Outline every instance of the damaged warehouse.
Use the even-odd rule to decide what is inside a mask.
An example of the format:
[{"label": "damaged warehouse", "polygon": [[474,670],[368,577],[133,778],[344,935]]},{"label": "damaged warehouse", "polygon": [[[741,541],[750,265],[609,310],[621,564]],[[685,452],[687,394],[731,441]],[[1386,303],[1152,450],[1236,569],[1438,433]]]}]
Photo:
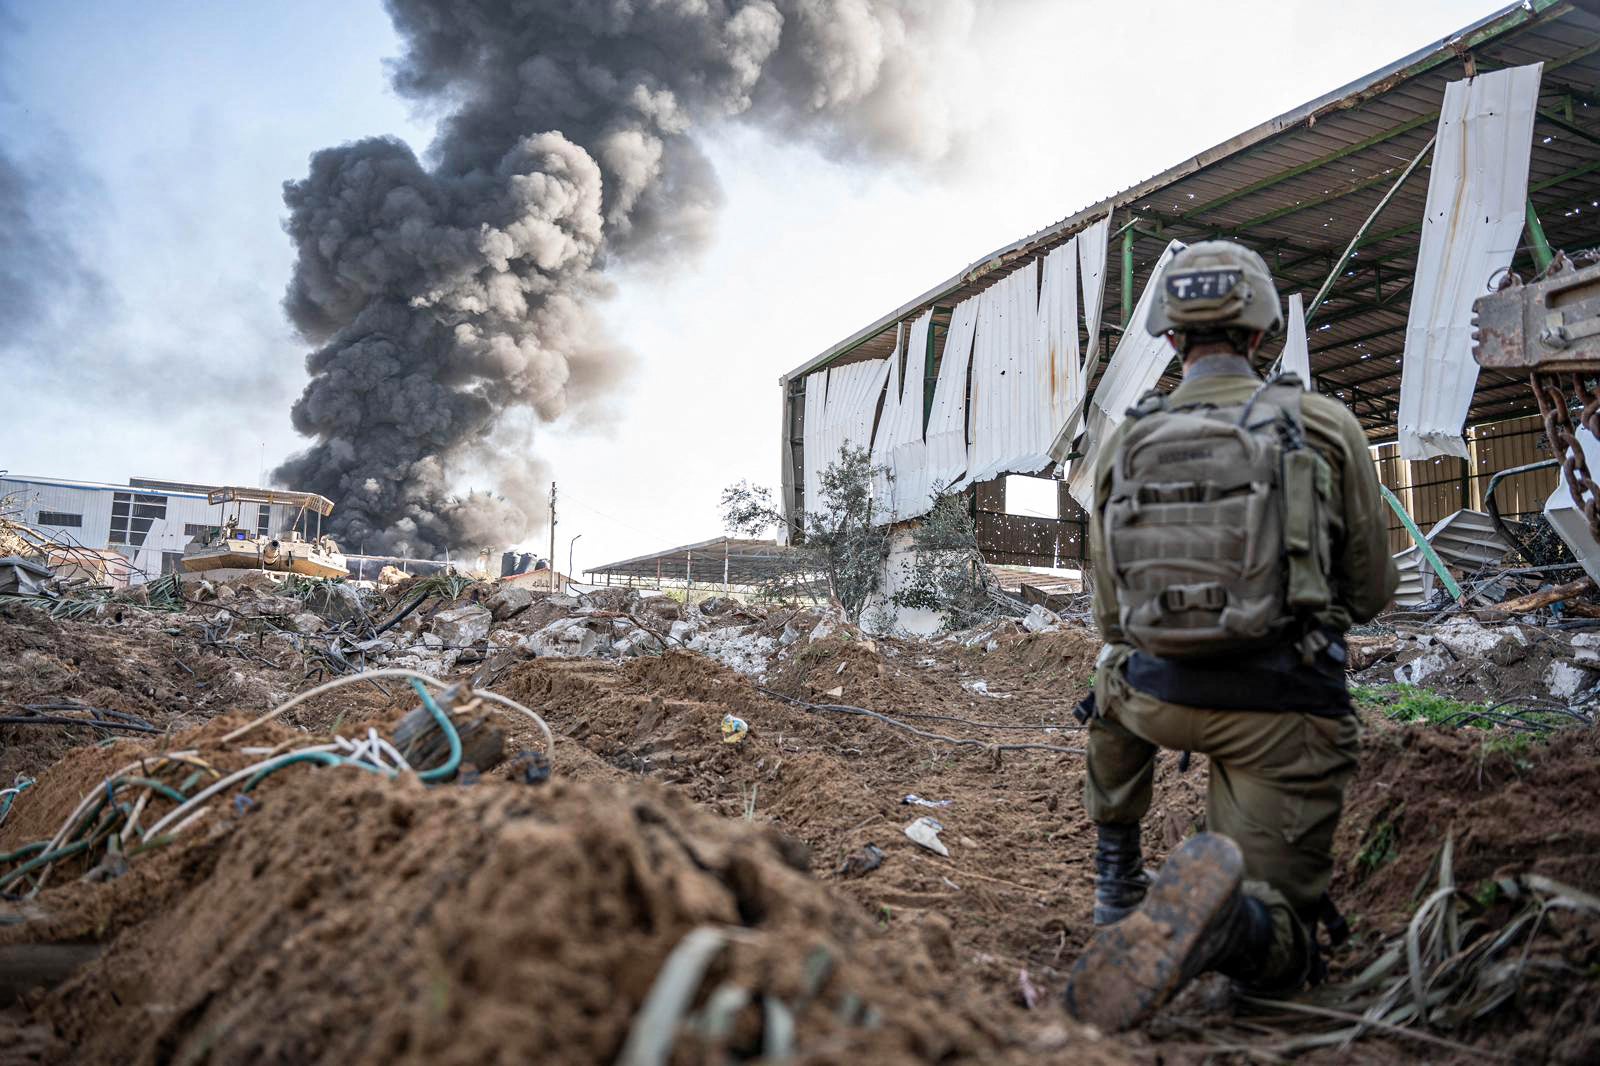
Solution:
[{"label": "damaged warehouse", "polygon": [[[1390,526],[1393,550],[1404,553],[1419,590],[1433,578],[1406,527],[1429,529],[1457,513],[1496,510],[1510,520],[1538,516],[1559,479],[1536,401],[1523,377],[1472,363],[1465,314],[1483,279],[1507,269],[1529,277],[1549,264],[1552,248],[1582,249],[1600,243],[1595,135],[1582,124],[1599,80],[1593,13],[1563,3],[1513,7],[992,253],[782,376],[781,499],[791,530],[816,493],[816,476],[846,440],[866,448],[894,474],[893,499],[879,513],[903,521],[927,509],[933,485],[959,490],[1005,473],[1064,477],[1056,518],[998,515],[977,500],[981,547],[1001,561],[1068,568],[1084,560],[1084,481],[1098,444],[1142,391],[1176,384],[1171,350],[1139,329],[1148,281],[1175,247],[1219,236],[1238,241],[1264,254],[1292,308],[1283,359],[1303,353],[1314,387],[1350,406],[1366,430],[1382,480],[1398,506]],[[1481,93],[1516,100],[1517,110],[1480,135],[1500,156],[1472,170],[1494,187],[1461,189],[1449,166],[1461,153],[1437,155],[1440,137],[1455,137],[1469,114],[1492,113]],[[1438,187],[1462,202],[1496,200],[1482,248],[1418,248]],[[1446,251],[1452,268],[1474,273],[1474,283],[1438,281]],[[1458,120],[1440,122],[1448,91]]]},{"label": "damaged warehouse", "polygon": [[[984,29],[1093,28],[1089,8],[954,0],[638,0],[612,5],[386,0],[399,51],[384,91],[438,114],[431,150],[376,136],[315,151],[308,176],[284,182],[290,287],[281,312],[309,353],[294,422],[307,441],[267,488],[130,478],[126,484],[0,475],[0,1066],[250,1063],[931,1064],[1600,1061],[1600,278],[1600,0],[1525,0],[997,250],[782,375],[782,469],[775,493],[741,464],[771,429],[760,394],[801,343],[763,303],[764,338],[687,363],[695,316],[737,318],[739,254],[689,266],[724,198],[755,214],[761,291],[783,287],[773,253],[797,228],[749,193],[753,174],[791,201],[800,185],[726,158],[770,153],[787,180],[801,147],[852,182],[891,163],[955,153],[941,105],[969,51],[991,97],[1016,41],[981,43]],[[294,79],[359,68],[341,12],[292,60]],[[1207,69],[1189,57],[1125,74],[1126,84],[1188,107]],[[617,336],[691,387],[582,407],[637,369]],[[815,291],[846,315],[868,271],[833,248]],[[1260,40],[1298,42],[1339,15],[1286,0]],[[1228,21],[1175,2],[1107,18],[1136,30]],[[499,489],[467,493],[456,475],[480,458]],[[1193,46],[1245,51],[1231,23]],[[739,360],[738,412],[715,390]],[[719,487],[723,535],[700,536]],[[671,406],[668,437],[637,416]],[[12,159],[0,124],[0,209]]]}]

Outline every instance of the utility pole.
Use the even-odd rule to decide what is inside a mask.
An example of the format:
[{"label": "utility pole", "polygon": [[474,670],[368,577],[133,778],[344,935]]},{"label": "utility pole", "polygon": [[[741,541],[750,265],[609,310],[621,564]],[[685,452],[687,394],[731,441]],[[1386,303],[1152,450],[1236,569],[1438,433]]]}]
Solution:
[{"label": "utility pole", "polygon": [[550,495],[549,507],[550,511],[550,546],[549,551],[550,587],[551,593],[559,592],[555,563],[557,511],[557,491],[556,482],[552,481]]}]

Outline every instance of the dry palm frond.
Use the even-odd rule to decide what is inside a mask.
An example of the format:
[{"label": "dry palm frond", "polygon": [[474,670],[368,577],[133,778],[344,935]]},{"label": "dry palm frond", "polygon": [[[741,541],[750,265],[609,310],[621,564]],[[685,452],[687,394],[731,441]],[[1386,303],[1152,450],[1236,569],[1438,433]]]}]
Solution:
[{"label": "dry palm frond", "polygon": [[[1439,1031],[1457,1030],[1485,1017],[1512,999],[1528,974],[1550,968],[1550,962],[1531,957],[1535,943],[1551,910],[1578,911],[1600,918],[1600,898],[1531,872],[1495,881],[1492,894],[1515,907],[1508,919],[1493,925],[1486,905],[1455,884],[1452,839],[1447,837],[1436,859],[1437,885],[1419,905],[1403,934],[1386,943],[1373,962],[1349,980],[1327,983],[1293,1000],[1247,996],[1240,999],[1250,1016],[1237,1026],[1208,1033],[1211,1042],[1273,1054],[1289,1053],[1317,1047],[1342,1046],[1367,1035],[1382,1034],[1494,1058],[1505,1056],[1440,1036]],[[1282,1034],[1280,1040],[1262,1039],[1262,1027]],[[1329,1019],[1343,1023],[1331,1029],[1317,1024]]]}]

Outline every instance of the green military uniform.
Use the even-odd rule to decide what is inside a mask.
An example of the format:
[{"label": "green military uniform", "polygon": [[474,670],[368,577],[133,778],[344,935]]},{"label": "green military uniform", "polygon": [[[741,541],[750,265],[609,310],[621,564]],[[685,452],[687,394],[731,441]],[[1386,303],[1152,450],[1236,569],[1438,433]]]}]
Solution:
[{"label": "green military uniform", "polygon": [[[1096,823],[1138,823],[1151,804],[1155,754],[1158,748],[1200,752],[1211,759],[1206,828],[1234,839],[1245,856],[1246,893],[1266,903],[1273,919],[1273,947],[1258,983],[1265,987],[1296,987],[1311,967],[1314,921],[1332,872],[1332,843],[1345,789],[1356,767],[1359,729],[1354,715],[1335,707],[1321,713],[1186,705],[1158,698],[1129,684],[1123,668],[1132,652],[1121,631],[1117,591],[1105,552],[1103,514],[1111,491],[1112,467],[1131,420],[1125,421],[1100,454],[1091,536],[1096,620],[1109,647],[1096,678],[1097,716],[1090,721],[1085,806]],[[1327,509],[1332,543],[1331,588],[1334,602],[1314,619],[1327,631],[1342,635],[1352,623],[1367,621],[1390,601],[1399,578],[1389,553],[1377,479],[1364,434],[1354,417],[1338,402],[1309,391],[1302,399],[1301,416],[1308,444],[1324,458],[1334,475]],[[1221,354],[1197,359],[1167,403],[1172,408],[1201,404],[1228,406],[1244,404],[1261,384],[1245,357]],[[1240,705],[1260,706],[1241,694]]]}]

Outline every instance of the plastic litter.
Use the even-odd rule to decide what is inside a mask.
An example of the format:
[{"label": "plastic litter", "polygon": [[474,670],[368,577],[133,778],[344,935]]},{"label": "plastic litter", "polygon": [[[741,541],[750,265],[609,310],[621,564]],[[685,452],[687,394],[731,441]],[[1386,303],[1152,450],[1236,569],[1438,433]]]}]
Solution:
[{"label": "plastic litter", "polygon": [[913,793],[905,796],[901,801],[902,805],[911,805],[937,809],[951,806],[954,801],[949,799],[935,801],[923,798]]},{"label": "plastic litter", "polygon": [[724,744],[736,744],[742,742],[748,734],[749,728],[748,723],[738,717],[727,713],[721,721],[721,730]]},{"label": "plastic litter", "polygon": [[906,836],[919,845],[944,857],[949,857],[950,853],[938,835],[943,828],[942,824],[933,818],[925,816],[917,819],[904,828],[904,832]]},{"label": "plastic litter", "polygon": [[881,866],[886,856],[882,850],[874,844],[869,843],[849,854],[840,866],[839,873],[846,877],[859,877]]}]

